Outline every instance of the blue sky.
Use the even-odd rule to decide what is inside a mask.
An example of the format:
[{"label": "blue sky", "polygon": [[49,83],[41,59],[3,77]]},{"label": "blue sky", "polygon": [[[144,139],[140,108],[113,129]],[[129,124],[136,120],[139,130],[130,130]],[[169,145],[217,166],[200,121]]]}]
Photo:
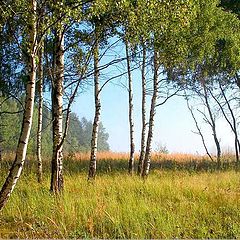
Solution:
[{"label": "blue sky", "polygon": [[[195,125],[187,108],[185,100],[180,97],[172,97],[165,105],[158,107],[156,116],[155,117],[155,123],[153,143],[153,150],[157,149],[159,144],[165,145],[170,152],[197,153],[201,154],[205,153],[200,137],[191,131],[196,131]],[[101,114],[101,120],[103,124],[110,136],[109,141],[110,147],[112,151],[123,152],[127,152],[129,149],[129,135],[128,112],[128,93],[126,89],[112,83],[109,83],[104,89],[101,95],[101,103],[102,107]],[[94,106],[93,87],[89,86],[87,90],[78,96],[72,110],[77,113],[80,118],[84,116],[89,120],[93,120],[94,114]],[[135,133],[134,138],[136,147],[136,151],[139,151],[140,145],[141,123],[141,85],[137,78],[134,78],[134,121]],[[219,119],[217,122],[219,136],[223,149],[226,150],[233,145],[233,138],[228,126],[223,119]],[[199,123],[200,123],[210,151],[214,152],[215,150],[210,128],[199,118]],[[148,106],[150,103],[150,97],[148,97]],[[116,79],[115,83],[119,81]]]},{"label": "blue sky", "polygon": [[[155,123],[153,143],[153,150],[157,149],[159,145],[165,145],[170,152],[195,153],[205,154],[200,137],[191,131],[196,131],[196,127],[188,109],[185,100],[181,97],[173,97],[168,102],[157,109],[157,113],[155,117]],[[127,86],[127,74],[110,82],[106,85],[101,93],[101,120],[109,135],[109,143],[112,151],[123,152],[129,151],[129,134],[128,111],[128,90],[122,86]],[[135,70],[132,74],[133,78],[134,110],[134,121],[135,133],[134,137],[137,153],[140,148],[141,126],[141,79],[140,70]],[[89,120],[93,120],[94,116],[94,90],[91,84],[77,97],[72,109],[80,118],[85,117]],[[233,146],[234,140],[228,126],[223,119],[218,119],[217,124],[219,139],[224,151]],[[113,46],[113,50],[110,49],[101,60],[100,65],[108,62],[114,59],[120,58],[125,56],[125,52],[124,47],[120,41],[117,45]],[[101,72],[100,76],[102,83],[111,77],[120,74],[126,67],[126,60],[108,68]],[[210,151],[215,152],[214,142],[211,134],[211,130],[199,117],[199,122],[201,127]],[[150,96],[148,96],[148,106],[150,106]]]}]

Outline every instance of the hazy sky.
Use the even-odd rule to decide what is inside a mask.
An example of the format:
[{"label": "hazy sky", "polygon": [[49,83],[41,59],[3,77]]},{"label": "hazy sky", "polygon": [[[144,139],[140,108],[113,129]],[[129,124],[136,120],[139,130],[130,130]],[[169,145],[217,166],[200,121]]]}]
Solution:
[{"label": "hazy sky", "polygon": [[[153,151],[160,145],[165,145],[170,152],[201,153],[205,153],[200,137],[191,131],[196,131],[196,127],[187,107],[185,100],[180,97],[173,97],[164,105],[158,107],[155,119],[155,123],[153,143]],[[101,120],[109,135],[109,143],[112,151],[124,152],[129,151],[129,134],[128,111],[128,93],[127,89],[121,86],[127,83],[126,75],[120,78],[116,79],[106,85],[101,93]],[[134,111],[134,126],[135,132],[134,139],[136,147],[136,151],[139,151],[141,134],[141,78],[139,70],[134,70],[133,75]],[[93,87],[88,86],[86,90],[77,96],[73,109],[80,118],[85,117],[90,120],[93,120],[94,114],[94,94]],[[218,132],[222,148],[226,150],[233,147],[234,140],[228,126],[223,119],[218,119],[217,124]],[[120,73],[126,68],[125,61],[112,67],[108,68],[101,72],[102,83],[107,79]],[[101,64],[105,64],[114,58],[124,57],[125,53],[124,46],[118,42],[118,46],[114,46],[114,52],[107,53],[105,57],[101,59]],[[210,128],[199,119],[203,132],[211,152],[215,152],[213,139]],[[148,98],[148,107],[150,104],[150,95]]]},{"label": "hazy sky", "polygon": [[[187,108],[185,100],[180,97],[173,97],[164,105],[157,108],[157,113],[155,117],[155,123],[153,143],[153,151],[157,148],[159,144],[165,145],[170,152],[205,153],[200,137],[191,131],[196,131],[194,122]],[[129,135],[128,112],[128,91],[120,86],[109,83],[104,89],[101,96],[101,104],[102,108],[101,115],[101,120],[109,135],[109,143],[112,151],[125,152],[129,150]],[[80,118],[84,116],[88,119],[93,120],[94,114],[94,107],[93,88],[89,86],[88,90],[80,94],[73,107],[73,111],[77,113]],[[135,133],[134,138],[136,146],[136,151],[139,151],[140,146],[141,128],[141,86],[137,78],[134,81],[134,123]],[[218,132],[222,147],[226,150],[230,147],[233,147],[233,139],[228,126],[222,118],[217,121]],[[211,133],[211,129],[199,118],[200,123],[207,141],[210,152],[215,152],[214,144]],[[150,105],[149,100],[147,105]]]}]

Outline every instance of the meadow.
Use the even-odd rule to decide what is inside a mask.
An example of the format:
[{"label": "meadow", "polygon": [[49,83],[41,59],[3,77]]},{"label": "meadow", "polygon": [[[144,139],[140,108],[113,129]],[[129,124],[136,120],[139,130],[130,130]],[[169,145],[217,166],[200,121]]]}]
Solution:
[{"label": "meadow", "polygon": [[[49,191],[50,175],[49,170],[50,166],[48,158],[44,162],[44,179],[42,184],[38,184],[36,180],[36,162],[34,158],[28,160],[25,166],[24,171],[7,205],[0,214],[0,238],[144,238],[240,238],[240,183],[239,172],[232,161],[232,156],[225,156],[221,169],[217,169],[216,163],[209,161],[206,157],[186,154],[154,154],[151,173],[147,179],[143,180],[136,175],[132,176],[127,174],[127,153],[99,153],[98,173],[95,181],[87,182],[88,154],[78,154],[66,156],[64,170],[65,177],[64,181],[65,187],[64,193],[59,196],[52,196]],[[5,156],[1,166],[0,184],[2,184],[11,163],[9,156]]]}]

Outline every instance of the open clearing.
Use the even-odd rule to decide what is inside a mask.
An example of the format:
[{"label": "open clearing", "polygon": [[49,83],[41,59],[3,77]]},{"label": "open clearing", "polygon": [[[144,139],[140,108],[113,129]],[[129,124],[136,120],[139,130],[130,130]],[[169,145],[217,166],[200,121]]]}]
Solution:
[{"label": "open clearing", "polygon": [[[194,156],[163,155],[155,156],[153,163],[153,169],[149,177],[145,181],[136,176],[128,176],[127,171],[127,160],[124,155],[119,155],[119,158],[114,160],[114,156],[109,156],[107,161],[107,156],[103,156],[99,163],[99,174],[94,182],[87,182],[87,176],[86,172],[87,162],[78,155],[75,160],[67,159],[65,167],[65,190],[61,197],[53,197],[49,191],[49,175],[46,169],[43,185],[38,185],[34,171],[34,164],[26,166],[24,173],[6,208],[0,214],[0,238],[7,238],[145,238],[240,238],[240,183],[239,172],[233,170],[229,167],[221,170],[216,170],[211,163],[201,159],[193,160]],[[2,164],[2,171],[6,172],[6,165]],[[4,174],[1,174],[1,184],[4,179]],[[49,165],[45,162],[45,168],[48,169]]]}]

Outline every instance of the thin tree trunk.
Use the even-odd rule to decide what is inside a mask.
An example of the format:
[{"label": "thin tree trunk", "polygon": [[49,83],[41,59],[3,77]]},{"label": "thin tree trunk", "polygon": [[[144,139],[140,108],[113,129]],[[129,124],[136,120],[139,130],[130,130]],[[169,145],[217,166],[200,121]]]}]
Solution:
[{"label": "thin tree trunk", "polygon": [[142,71],[142,110],[142,123],[141,142],[141,147],[139,159],[138,166],[138,174],[141,175],[143,167],[144,158],[145,156],[146,138],[146,99],[146,81],[145,76],[146,58],[146,47],[144,43],[143,44],[143,52]]},{"label": "thin tree trunk", "polygon": [[27,148],[32,124],[34,103],[36,78],[36,8],[37,4],[36,0],[30,1],[32,11],[31,20],[29,23],[29,48],[30,52],[28,58],[28,79],[26,87],[26,93],[25,108],[20,136],[17,147],[15,159],[10,170],[7,178],[1,190],[0,195],[0,210],[2,210],[9,198],[21,174],[24,164],[26,156]]},{"label": "thin tree trunk", "polygon": [[223,89],[221,85],[221,83],[219,83],[219,86],[221,90],[223,96],[225,100],[227,105],[232,118],[233,127],[232,129],[235,136],[235,144],[236,158],[236,162],[239,163],[239,159],[240,143],[238,137],[237,126],[237,122],[232,109],[227,98]]},{"label": "thin tree trunk", "polygon": [[53,145],[52,164],[51,183],[50,190],[57,194],[63,191],[63,148],[62,144],[63,132],[63,91],[64,69],[64,35],[63,31],[59,29],[55,33],[55,69],[52,86],[52,108],[53,130]]},{"label": "thin tree trunk", "polygon": [[4,34],[3,36],[3,31],[1,28],[0,33],[0,97],[4,96],[3,95],[4,89],[3,90],[5,83],[4,85],[4,80],[3,75],[4,77],[3,70],[3,63],[4,49],[3,38]]},{"label": "thin tree trunk", "polygon": [[[2,132],[3,130],[2,125],[2,121],[1,112],[0,114],[0,162],[2,162],[2,154],[3,148],[2,150],[3,137]],[[0,93],[0,99],[1,97],[1,91]]]},{"label": "thin tree trunk", "polygon": [[[1,122],[0,125],[0,162],[2,162],[2,150],[3,152],[2,147],[2,141],[3,143],[2,135],[2,131]],[[1,121],[1,117],[0,119]]]},{"label": "thin tree trunk", "polygon": [[217,98],[214,95],[211,91],[209,91],[211,95],[218,105],[221,111],[222,112],[225,119],[228,123],[230,127],[234,134],[235,138],[235,149],[236,163],[239,163],[239,159],[240,143],[238,138],[237,125],[236,119],[234,115],[233,111],[231,107],[224,91],[221,85],[221,83],[219,83],[219,86],[221,91],[221,95],[223,96],[228,108],[232,118],[232,122],[230,121],[223,108],[221,104]]},{"label": "thin tree trunk", "polygon": [[214,140],[216,146],[217,152],[217,163],[219,169],[221,165],[221,149],[219,141],[217,136],[215,120],[213,115],[211,109],[208,98],[207,88],[206,87],[205,82],[202,83],[202,84],[204,92],[204,98],[205,102],[209,115],[211,121],[210,124],[212,129]]},{"label": "thin tree trunk", "polygon": [[[2,31],[0,31],[0,100],[3,95],[3,92],[1,88],[3,87],[3,75],[2,71],[3,59],[3,46],[2,42],[3,36]],[[0,115],[0,162],[2,162],[2,155],[3,151],[2,146],[3,139],[2,132],[2,124],[1,113]],[[0,110],[1,112],[1,108]]]},{"label": "thin tree trunk", "polygon": [[[189,100],[187,98],[187,106],[195,123],[195,125],[198,131],[199,136],[200,135],[204,148],[206,152],[206,153],[211,160],[212,161],[214,161],[211,155],[208,150],[204,137],[201,130],[199,126],[196,118],[194,114],[192,109],[189,104]],[[186,96],[186,93],[185,94]]]},{"label": "thin tree trunk", "polygon": [[38,164],[37,173],[38,182],[41,183],[42,181],[42,158],[41,154],[42,144],[42,128],[43,110],[43,59],[43,47],[42,45],[39,49],[38,58],[38,87],[37,85],[39,99],[38,108],[38,120],[37,139],[37,160]]},{"label": "thin tree trunk", "polygon": [[129,174],[133,174],[134,170],[134,154],[135,150],[134,139],[134,131],[133,112],[133,99],[132,84],[132,80],[130,62],[129,51],[128,47],[128,43],[126,40],[126,54],[127,64],[128,78],[128,82],[129,104],[129,124],[130,142],[130,150],[129,163],[128,170]]},{"label": "thin tree trunk", "polygon": [[153,135],[154,119],[155,114],[156,110],[156,104],[158,93],[158,68],[159,70],[158,58],[156,50],[154,50],[154,68],[153,87],[153,95],[151,101],[150,113],[149,120],[149,129],[147,139],[146,149],[144,161],[143,166],[142,176],[143,178],[148,176],[150,170],[151,156],[151,148]]},{"label": "thin tree trunk", "polygon": [[101,108],[100,97],[99,76],[99,35],[97,26],[95,24],[95,37],[94,58],[94,87],[95,107],[95,114],[93,124],[92,134],[91,145],[91,153],[89,167],[88,179],[94,179],[96,175],[97,159],[97,151],[98,137],[100,118],[100,112]]}]

